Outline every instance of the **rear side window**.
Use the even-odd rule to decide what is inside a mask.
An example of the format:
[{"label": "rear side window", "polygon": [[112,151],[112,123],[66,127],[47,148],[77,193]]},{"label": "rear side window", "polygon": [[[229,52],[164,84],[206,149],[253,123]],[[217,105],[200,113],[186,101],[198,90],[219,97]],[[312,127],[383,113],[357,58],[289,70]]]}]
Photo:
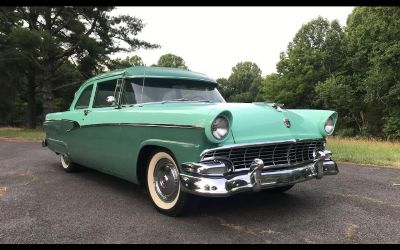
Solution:
[{"label": "rear side window", "polygon": [[85,109],[89,107],[90,99],[93,87],[93,85],[87,86],[81,94],[75,105],[75,109]]},{"label": "rear side window", "polygon": [[97,89],[93,106],[93,108],[109,107],[113,105],[111,104],[106,101],[108,96],[114,96],[115,87],[116,87],[117,80],[110,80],[112,81],[99,82],[97,85]]}]

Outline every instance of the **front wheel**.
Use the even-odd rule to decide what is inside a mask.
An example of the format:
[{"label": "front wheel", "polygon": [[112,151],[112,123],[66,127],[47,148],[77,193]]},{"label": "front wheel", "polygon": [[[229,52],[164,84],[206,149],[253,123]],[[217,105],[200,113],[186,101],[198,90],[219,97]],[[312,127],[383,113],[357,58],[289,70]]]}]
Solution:
[{"label": "front wheel", "polygon": [[157,210],[164,214],[171,216],[178,216],[182,214],[188,205],[189,195],[181,191],[181,186],[179,178],[179,173],[177,165],[172,156],[168,152],[160,151],[153,154],[150,158],[147,171],[147,185],[153,204]]}]

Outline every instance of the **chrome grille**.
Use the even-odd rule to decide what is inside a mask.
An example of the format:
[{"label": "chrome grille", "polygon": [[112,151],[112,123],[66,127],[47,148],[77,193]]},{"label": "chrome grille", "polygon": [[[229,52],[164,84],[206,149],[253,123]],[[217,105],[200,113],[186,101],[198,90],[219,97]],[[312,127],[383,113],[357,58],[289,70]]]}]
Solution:
[{"label": "chrome grille", "polygon": [[256,145],[242,146],[239,147],[225,148],[207,151],[202,157],[202,159],[213,157],[223,157],[231,160],[234,165],[235,170],[244,170],[249,168],[254,158],[259,158],[263,160],[265,166],[288,166],[311,162],[315,159],[313,153],[316,150],[323,150],[323,140],[313,140],[311,141],[285,142]]}]

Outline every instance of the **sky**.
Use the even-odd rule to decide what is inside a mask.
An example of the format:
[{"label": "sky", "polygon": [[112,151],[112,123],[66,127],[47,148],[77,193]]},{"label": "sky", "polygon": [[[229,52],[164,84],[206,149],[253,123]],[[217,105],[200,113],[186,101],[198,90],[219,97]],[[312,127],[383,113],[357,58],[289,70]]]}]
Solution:
[{"label": "sky", "polygon": [[341,25],[345,25],[348,16],[354,7],[117,7],[112,14],[126,14],[138,17],[146,24],[143,30],[137,37],[145,41],[161,45],[161,49],[147,50],[141,49],[132,53],[115,53],[111,58],[131,56],[136,54],[142,58],[145,64],[149,66],[157,62],[161,55],[171,53],[182,57],[190,70],[203,73],[215,79],[223,77],[228,78],[233,66],[242,61],[252,61],[260,67],[264,76],[271,73],[276,72],[276,64],[279,60],[279,53],[286,50],[287,46],[301,26],[319,16],[326,18],[331,21],[337,19]]}]

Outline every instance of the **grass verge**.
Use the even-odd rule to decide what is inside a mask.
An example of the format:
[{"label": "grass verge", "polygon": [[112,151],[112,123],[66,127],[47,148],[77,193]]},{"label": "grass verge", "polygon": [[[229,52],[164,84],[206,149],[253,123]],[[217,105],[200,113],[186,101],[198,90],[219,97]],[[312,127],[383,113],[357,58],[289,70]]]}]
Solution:
[{"label": "grass verge", "polygon": [[400,143],[391,142],[385,141],[380,141],[368,139],[355,139],[349,138],[331,137],[327,137],[327,148],[333,152],[333,159],[334,159],[340,162],[347,162],[363,164],[394,167],[400,168]]},{"label": "grass verge", "polygon": [[1,127],[0,130],[0,139],[13,140],[25,141],[40,142],[45,136],[44,130],[42,128],[32,129],[23,128],[5,127]]}]

